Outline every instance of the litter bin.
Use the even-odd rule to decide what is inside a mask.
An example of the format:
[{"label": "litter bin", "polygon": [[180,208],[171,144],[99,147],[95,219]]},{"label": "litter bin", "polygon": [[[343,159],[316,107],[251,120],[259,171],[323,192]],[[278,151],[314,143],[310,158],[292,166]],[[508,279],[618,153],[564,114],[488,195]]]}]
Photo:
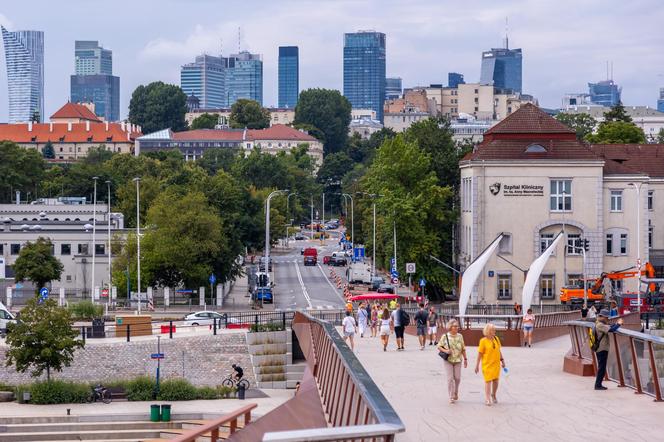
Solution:
[{"label": "litter bin", "polygon": [[170,422],[171,418],[171,405],[169,404],[162,404],[161,407],[161,421],[166,422]]},{"label": "litter bin", "polygon": [[159,422],[160,420],[160,405],[156,404],[152,404],[154,405],[151,405],[150,416],[150,420],[153,422]]},{"label": "litter bin", "polygon": [[239,386],[238,384],[238,399],[243,400],[245,399],[245,386],[242,382]]},{"label": "litter bin", "polygon": [[102,318],[96,318],[92,320],[91,334],[88,335],[89,337],[94,338],[104,338],[105,336],[105,332],[104,319]]}]

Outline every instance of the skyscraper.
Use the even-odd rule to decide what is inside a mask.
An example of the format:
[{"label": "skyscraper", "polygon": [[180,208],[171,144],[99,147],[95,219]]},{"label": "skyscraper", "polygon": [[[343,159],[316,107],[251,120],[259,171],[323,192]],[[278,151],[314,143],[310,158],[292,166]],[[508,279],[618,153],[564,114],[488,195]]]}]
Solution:
[{"label": "skyscraper", "polygon": [[657,110],[660,112],[664,112],[664,87],[661,87],[659,91],[659,98],[657,101]]},{"label": "skyscraper", "polygon": [[180,85],[187,97],[192,95],[198,98],[200,108],[206,109],[228,107],[228,96],[225,82],[226,74],[225,69],[226,59],[209,55],[201,55],[196,57],[193,63],[186,64],[181,67],[181,81]]},{"label": "skyscraper", "polygon": [[371,109],[375,111],[379,120],[383,122],[383,107],[385,99],[386,61],[386,37],[384,33],[369,31],[360,31],[356,33],[345,33],[344,38],[344,61],[343,65],[344,79],[343,94],[350,102],[353,108],[360,109]]},{"label": "skyscraper", "polygon": [[482,59],[480,84],[491,85],[503,89],[510,89],[515,92],[522,93],[522,49],[508,49],[506,43],[506,48],[493,48],[489,51],[482,52]]},{"label": "skyscraper", "polygon": [[278,78],[278,106],[281,108],[294,108],[297,103],[299,92],[299,50],[297,46],[279,46],[279,53]]},{"label": "skyscraper", "polygon": [[112,51],[101,47],[97,41],[75,41],[75,75],[70,76],[70,100],[75,103],[92,102],[95,107],[95,113],[107,121],[120,121],[120,78],[112,75]]},{"label": "skyscraper", "polygon": [[605,80],[594,83],[588,83],[590,99],[591,103],[608,107],[612,107],[621,102],[621,88],[612,80]]},{"label": "skyscraper", "polygon": [[448,87],[453,88],[457,88],[459,84],[465,84],[464,75],[459,73],[453,72],[449,72],[448,75]]},{"label": "skyscraper", "polygon": [[7,71],[8,85],[9,123],[13,123],[30,121],[38,115],[39,122],[43,119],[44,111],[44,35],[42,31],[20,31],[10,32],[1,27],[4,44]]},{"label": "skyscraper", "polygon": [[254,100],[262,105],[263,99],[263,63],[260,54],[252,54],[246,51],[242,51],[239,53],[230,55],[227,60],[227,65],[228,71],[226,77],[226,82],[229,100],[229,106],[241,98]]},{"label": "skyscraper", "polygon": [[389,77],[391,78],[386,78],[385,97],[386,100],[396,99],[400,97],[403,91],[402,84],[402,79],[399,77]]}]

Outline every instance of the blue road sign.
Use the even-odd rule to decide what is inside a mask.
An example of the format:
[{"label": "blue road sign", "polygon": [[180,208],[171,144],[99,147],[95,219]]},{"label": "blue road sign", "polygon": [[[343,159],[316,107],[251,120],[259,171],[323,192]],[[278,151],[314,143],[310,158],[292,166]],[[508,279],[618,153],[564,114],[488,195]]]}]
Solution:
[{"label": "blue road sign", "polygon": [[424,287],[426,284],[426,280],[423,278],[422,277],[419,281],[419,283],[420,287]]},{"label": "blue road sign", "polygon": [[214,274],[211,274],[209,278],[210,285],[211,284],[215,284],[216,280],[216,278]]},{"label": "blue road sign", "polygon": [[44,287],[42,289],[41,287],[39,294],[40,292],[40,297],[44,298],[44,299],[48,298],[49,294],[49,292],[48,288]]},{"label": "blue road sign", "polygon": [[151,354],[151,359],[164,359],[164,354],[162,353],[155,353]]}]

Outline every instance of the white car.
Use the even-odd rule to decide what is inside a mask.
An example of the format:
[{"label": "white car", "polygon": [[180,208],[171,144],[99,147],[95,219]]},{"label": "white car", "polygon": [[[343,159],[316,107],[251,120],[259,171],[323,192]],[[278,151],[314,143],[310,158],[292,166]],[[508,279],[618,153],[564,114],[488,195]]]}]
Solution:
[{"label": "white car", "polygon": [[187,315],[184,319],[184,324],[192,326],[203,325],[212,325],[215,318],[218,325],[223,324],[224,316],[216,312],[212,311],[200,311]]}]

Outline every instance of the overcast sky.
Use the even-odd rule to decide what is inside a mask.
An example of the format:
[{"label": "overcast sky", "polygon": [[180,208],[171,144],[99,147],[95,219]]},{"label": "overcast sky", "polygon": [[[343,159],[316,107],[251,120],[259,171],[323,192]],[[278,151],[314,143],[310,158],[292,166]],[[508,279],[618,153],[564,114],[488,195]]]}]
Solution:
[{"label": "overcast sky", "polygon": [[[116,0],[112,1],[65,0],[54,5],[52,0],[13,1],[1,0],[0,5],[0,23],[12,30],[41,30],[45,32],[45,86],[46,116],[52,113],[69,98],[69,77],[74,71],[74,40],[98,40],[113,53],[113,73],[121,77],[121,116],[125,118],[131,93],[136,86],[158,80],[179,84],[179,67],[203,52],[211,54],[237,52],[240,27],[240,48],[264,55],[264,106],[277,104],[277,58],[279,45],[297,45],[300,49],[300,88],[320,87],[342,89],[342,64],[343,32],[371,29],[387,33],[387,76],[401,76],[405,87],[447,82],[447,71],[463,72],[467,82],[479,81],[481,51],[501,46],[505,30],[505,17],[509,17],[510,47],[523,49],[523,90],[538,97],[541,106],[559,107],[563,93],[587,91],[587,82],[606,79],[606,60],[613,60],[613,77],[623,88],[623,102],[627,105],[656,105],[659,88],[664,86],[664,10],[661,0],[477,0],[473,1],[421,0],[242,0]],[[7,121],[7,82],[4,52],[0,60],[0,121]]]}]

